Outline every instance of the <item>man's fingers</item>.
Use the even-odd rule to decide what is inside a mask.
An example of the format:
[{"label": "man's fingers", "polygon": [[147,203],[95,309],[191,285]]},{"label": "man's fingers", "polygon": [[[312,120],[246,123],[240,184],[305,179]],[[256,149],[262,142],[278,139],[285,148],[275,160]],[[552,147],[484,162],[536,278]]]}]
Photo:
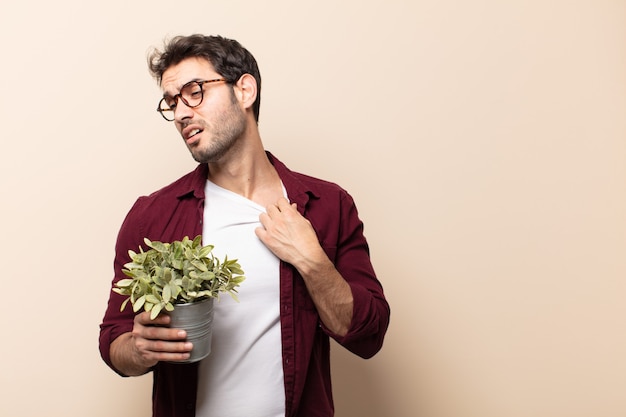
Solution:
[{"label": "man's fingers", "polygon": [[174,329],[167,327],[149,326],[151,327],[144,327],[140,332],[140,336],[146,339],[153,340],[178,341],[186,339],[187,335],[185,331],[180,329]]},{"label": "man's fingers", "polygon": [[173,342],[161,340],[148,340],[144,339],[137,342],[137,346],[140,350],[144,351],[148,351],[156,353],[186,353],[190,352],[193,348],[193,344],[190,342]]}]

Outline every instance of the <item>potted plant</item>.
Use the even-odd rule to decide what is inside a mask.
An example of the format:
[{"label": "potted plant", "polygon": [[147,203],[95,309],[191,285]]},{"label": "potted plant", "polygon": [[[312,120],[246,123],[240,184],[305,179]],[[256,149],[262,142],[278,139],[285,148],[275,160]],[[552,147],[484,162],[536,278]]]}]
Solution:
[{"label": "potted plant", "polygon": [[166,243],[144,239],[145,245],[151,249],[145,251],[140,246],[139,253],[129,250],[130,262],[124,265],[123,273],[130,278],[119,280],[113,289],[116,293],[128,296],[121,306],[122,311],[130,301],[135,312],[145,309],[153,320],[162,312],[167,312],[171,317],[170,327],[186,329],[189,340],[195,344],[189,362],[194,362],[207,356],[210,352],[210,344],[213,313],[213,301],[222,293],[228,293],[237,301],[237,287],[245,280],[244,272],[236,259],[230,260],[226,256],[222,262],[213,255],[214,246],[210,245],[202,246],[202,238],[200,234],[192,240],[186,236],[180,241]]}]

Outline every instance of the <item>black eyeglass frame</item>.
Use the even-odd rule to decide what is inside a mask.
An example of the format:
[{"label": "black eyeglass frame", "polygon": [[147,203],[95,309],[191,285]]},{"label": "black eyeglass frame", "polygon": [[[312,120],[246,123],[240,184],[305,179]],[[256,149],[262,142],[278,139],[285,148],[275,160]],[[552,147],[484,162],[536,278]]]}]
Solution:
[{"label": "black eyeglass frame", "polygon": [[[164,97],[159,101],[157,109],[156,109],[166,121],[174,121],[175,119],[174,112],[179,99],[188,107],[193,108],[197,107],[203,102],[204,94],[204,90],[203,85],[206,84],[224,81],[227,82],[227,80],[223,78],[216,78],[218,79],[204,80],[193,80],[186,83],[181,87],[180,92],[172,97]],[[193,84],[197,84],[200,88],[200,101],[194,105],[190,105],[187,99],[182,95],[182,91],[186,88]],[[166,98],[168,100],[173,100],[174,107],[170,107],[166,102]],[[171,112],[172,116],[171,119],[166,116],[165,112]],[[167,109],[162,107],[167,106]]]}]

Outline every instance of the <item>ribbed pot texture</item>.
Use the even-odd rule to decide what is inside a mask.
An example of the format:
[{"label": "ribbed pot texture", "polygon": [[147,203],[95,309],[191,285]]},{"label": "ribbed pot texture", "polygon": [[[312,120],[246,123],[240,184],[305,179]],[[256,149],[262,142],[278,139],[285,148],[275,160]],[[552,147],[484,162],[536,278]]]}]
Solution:
[{"label": "ribbed pot texture", "polygon": [[192,342],[193,346],[190,358],[182,363],[189,363],[196,362],[208,356],[211,351],[212,328],[214,308],[213,310],[214,298],[209,298],[198,302],[174,305],[174,310],[168,313],[171,318],[170,328],[184,329],[187,333],[187,341]]}]

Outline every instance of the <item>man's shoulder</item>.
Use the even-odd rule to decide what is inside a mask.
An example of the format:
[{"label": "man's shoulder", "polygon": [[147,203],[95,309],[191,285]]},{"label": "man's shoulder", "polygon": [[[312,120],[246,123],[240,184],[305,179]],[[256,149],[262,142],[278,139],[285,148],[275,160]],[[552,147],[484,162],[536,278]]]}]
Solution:
[{"label": "man's shoulder", "polygon": [[345,191],[340,185],[334,182],[324,179],[295,171],[291,171],[291,173],[294,177],[296,179],[307,187],[313,190],[322,193],[335,192],[344,193]]},{"label": "man's shoulder", "polygon": [[167,185],[149,194],[140,196],[137,199],[130,212],[140,217],[144,216],[148,218],[163,216],[176,210],[179,206],[187,201],[192,201],[201,199],[204,195],[204,186],[206,179],[206,169],[200,165],[195,169]]},{"label": "man's shoulder", "polygon": [[179,198],[186,195],[197,193],[197,191],[203,189],[206,178],[206,167],[201,164],[196,167],[193,171],[189,172],[167,185],[147,195],[141,196],[140,199],[153,200],[157,200],[165,198]]},{"label": "man's shoulder", "polygon": [[184,175],[178,179],[156,191],[138,198],[128,213],[122,227],[125,235],[131,236],[131,240],[124,242],[123,247],[134,247],[141,242],[138,237],[148,237],[153,240],[169,240],[180,239],[186,234],[190,236],[195,232],[195,215],[199,200],[204,197],[204,185],[206,181],[206,170],[199,166],[195,170]]},{"label": "man's shoulder", "polygon": [[334,182],[307,174],[292,170],[288,168],[280,161],[270,154],[270,159],[277,170],[285,186],[288,190],[291,188],[297,188],[299,191],[310,192],[315,195],[338,194],[348,194],[341,186]]}]

